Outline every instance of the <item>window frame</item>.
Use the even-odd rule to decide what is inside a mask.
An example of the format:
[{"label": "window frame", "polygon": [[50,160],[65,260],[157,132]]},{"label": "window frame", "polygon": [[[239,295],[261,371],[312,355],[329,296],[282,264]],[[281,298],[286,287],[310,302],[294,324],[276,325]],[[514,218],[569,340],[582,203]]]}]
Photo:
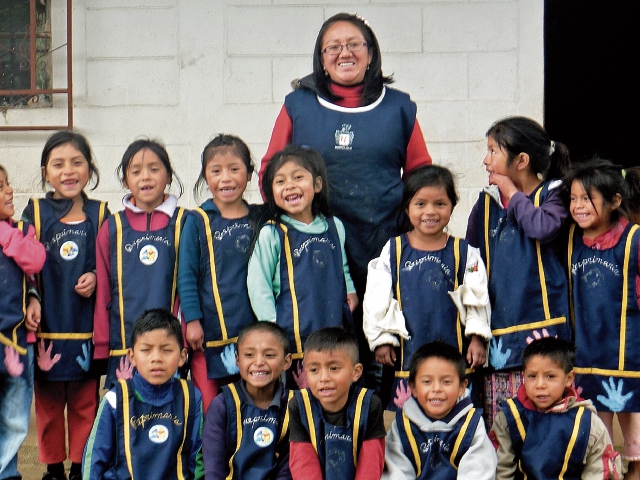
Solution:
[{"label": "window frame", "polygon": [[[30,8],[29,33],[30,37],[30,88],[19,90],[0,90],[0,95],[26,95],[55,94],[66,94],[67,125],[46,125],[37,123],[37,109],[29,109],[36,117],[36,123],[28,125],[0,125],[0,131],[23,131],[46,130],[68,130],[73,129],[73,97],[72,64],[72,0],[66,0],[66,44],[59,47],[52,46],[51,52],[66,46],[66,87],[60,88],[38,89],[36,85],[36,57],[37,53],[36,36],[36,0],[29,0]],[[6,115],[9,111],[15,110],[11,107],[0,107],[0,112]]]}]

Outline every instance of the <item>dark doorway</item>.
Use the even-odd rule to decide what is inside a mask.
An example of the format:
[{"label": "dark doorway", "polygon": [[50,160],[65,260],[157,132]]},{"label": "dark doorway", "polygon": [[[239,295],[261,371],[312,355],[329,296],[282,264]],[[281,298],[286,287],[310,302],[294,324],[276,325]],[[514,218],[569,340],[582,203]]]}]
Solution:
[{"label": "dark doorway", "polygon": [[544,117],[545,127],[552,139],[560,141],[568,145],[573,161],[579,161],[596,154],[626,167],[640,164],[640,156],[637,152],[636,142],[640,141],[638,114],[638,57],[639,35],[637,2],[617,0],[611,2],[587,0],[544,0],[544,48],[545,62]]}]

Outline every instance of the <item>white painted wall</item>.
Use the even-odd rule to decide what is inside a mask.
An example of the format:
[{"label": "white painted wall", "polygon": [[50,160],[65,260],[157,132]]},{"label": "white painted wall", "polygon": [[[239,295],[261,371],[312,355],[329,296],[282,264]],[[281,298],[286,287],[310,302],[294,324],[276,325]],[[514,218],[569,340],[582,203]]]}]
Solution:
[{"label": "white painted wall", "polygon": [[[73,0],[73,73],[75,127],[90,139],[102,176],[99,188],[89,196],[108,200],[112,210],[120,210],[123,191],[114,172],[128,143],[143,135],[163,140],[186,190],[180,203],[189,207],[197,205],[190,193],[198,174],[200,154],[205,144],[219,132],[237,134],[250,145],[257,166],[266,149],[273,123],[294,78],[310,73],[315,36],[324,20],[338,11],[356,12],[368,19],[381,44],[384,74],[394,74],[395,87],[409,93],[418,106],[418,116],[433,161],[450,167],[457,175],[460,202],[449,225],[452,234],[463,236],[470,208],[487,178],[481,163],[485,150],[484,134],[494,120],[507,115],[526,115],[542,122],[543,98],[543,0],[450,0],[428,1],[360,0],[344,1],[278,0]],[[50,132],[0,132],[0,163],[8,168],[15,191],[17,217],[30,196],[41,195],[39,166],[41,150]],[[9,110],[0,120],[7,126],[24,120],[24,114]],[[261,201],[254,181],[245,195],[251,201]],[[53,0],[54,12],[60,12],[61,0]],[[54,74],[58,77],[59,67],[54,62]],[[54,37],[54,46],[64,42]]]}]

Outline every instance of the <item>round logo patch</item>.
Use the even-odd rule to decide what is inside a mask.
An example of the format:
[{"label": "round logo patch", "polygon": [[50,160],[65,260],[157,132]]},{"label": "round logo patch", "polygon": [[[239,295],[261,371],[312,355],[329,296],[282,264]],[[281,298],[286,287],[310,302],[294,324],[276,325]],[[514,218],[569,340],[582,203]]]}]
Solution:
[{"label": "round logo patch", "polygon": [[142,264],[149,266],[153,264],[157,261],[158,257],[158,251],[156,247],[152,245],[145,245],[140,251],[139,258]]},{"label": "round logo patch", "polygon": [[161,425],[154,425],[149,432],[149,438],[152,442],[157,444],[164,443],[169,437],[169,430],[165,426]]},{"label": "round logo patch", "polygon": [[261,447],[267,447],[272,443],[274,439],[274,435],[273,431],[266,427],[259,427],[255,432],[253,437],[255,444]]},{"label": "round logo patch", "polygon": [[60,256],[65,260],[70,261],[74,259],[78,256],[79,251],[79,247],[75,242],[71,241],[65,241],[60,248]]}]

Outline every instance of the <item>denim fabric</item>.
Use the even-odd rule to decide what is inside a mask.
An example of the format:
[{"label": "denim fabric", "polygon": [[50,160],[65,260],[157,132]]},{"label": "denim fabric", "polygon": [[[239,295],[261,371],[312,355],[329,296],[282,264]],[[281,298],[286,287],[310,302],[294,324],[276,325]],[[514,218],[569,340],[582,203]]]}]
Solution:
[{"label": "denim fabric", "polygon": [[29,426],[31,405],[33,394],[33,345],[28,345],[27,350],[25,369],[20,377],[0,376],[0,479],[21,478],[17,469],[18,457],[17,453],[27,435]]}]

